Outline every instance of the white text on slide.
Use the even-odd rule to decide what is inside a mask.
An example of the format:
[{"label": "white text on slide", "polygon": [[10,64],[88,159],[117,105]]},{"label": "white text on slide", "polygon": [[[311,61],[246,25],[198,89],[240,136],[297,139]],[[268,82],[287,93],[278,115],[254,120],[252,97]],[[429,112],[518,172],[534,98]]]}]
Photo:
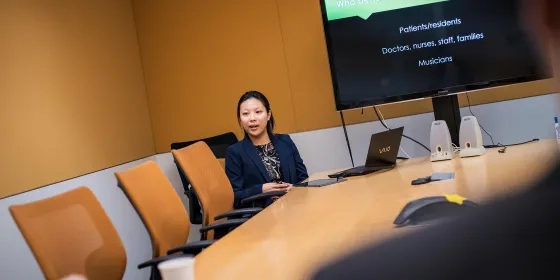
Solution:
[{"label": "white text on slide", "polygon": [[353,6],[357,4],[360,5],[364,4],[368,4],[383,1],[381,0],[341,0],[336,2],[337,7],[340,8],[349,6]]},{"label": "white text on slide", "polygon": [[427,66],[441,64],[446,63],[453,62],[453,58],[452,56],[448,56],[446,57],[442,57],[427,59],[422,59],[418,61],[418,66]]},{"label": "white text on slide", "polygon": [[446,27],[463,24],[460,18],[456,18],[452,20],[443,20],[436,22],[432,22],[424,23],[416,25],[411,25],[402,27],[402,25],[399,29],[399,33],[408,33],[422,31],[439,28]]},{"label": "white text on slide", "polygon": [[395,53],[411,51],[412,50],[416,50],[435,47],[439,46],[472,41],[480,40],[484,39],[484,33],[470,33],[472,34],[464,35],[451,36],[444,38],[442,38],[436,41],[430,41],[415,43],[411,45],[400,45],[389,47],[382,48],[382,53],[383,55]]}]

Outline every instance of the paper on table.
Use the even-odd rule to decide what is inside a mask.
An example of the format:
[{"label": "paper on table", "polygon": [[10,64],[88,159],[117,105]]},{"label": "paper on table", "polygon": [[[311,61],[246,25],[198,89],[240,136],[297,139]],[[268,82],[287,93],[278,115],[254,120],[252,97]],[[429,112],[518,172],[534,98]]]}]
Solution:
[{"label": "paper on table", "polygon": [[450,180],[455,178],[455,173],[453,172],[449,172],[451,173],[433,173],[431,177],[431,181],[435,181]]}]

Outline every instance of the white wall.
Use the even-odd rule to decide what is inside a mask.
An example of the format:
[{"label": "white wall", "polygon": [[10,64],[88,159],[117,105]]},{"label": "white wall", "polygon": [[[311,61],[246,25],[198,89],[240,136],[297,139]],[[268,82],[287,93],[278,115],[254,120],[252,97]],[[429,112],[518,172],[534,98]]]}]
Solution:
[{"label": "white wall", "polygon": [[[149,279],[149,270],[137,270],[136,265],[151,257],[151,246],[147,232],[134,210],[122,192],[117,188],[114,172],[127,169],[147,160],[155,160],[166,174],[188,209],[188,201],[183,193],[183,187],[171,154],[165,153],[91,174],[4,199],[0,199],[0,224],[1,230],[0,247],[4,253],[0,255],[0,278],[8,280],[17,279],[43,279],[41,272],[8,211],[9,205],[28,202],[52,196],[82,185],[89,186],[97,196],[115,225],[123,241],[128,257],[128,264],[124,279]],[[559,115],[560,94],[548,95],[471,107],[479,121],[493,137],[495,141],[504,144],[522,142],[535,138],[555,138],[553,118]],[[291,134],[310,173],[349,167],[351,164],[342,127]],[[359,165],[364,164],[370,135],[384,130],[378,121],[354,125],[347,127],[355,164]],[[389,127],[405,126],[405,134],[429,146],[429,132],[433,117],[432,113],[417,115],[387,120]],[[428,155],[427,150],[404,138],[401,145],[410,156],[415,157]],[[194,225],[189,240],[199,240],[198,226]],[[468,108],[461,108],[462,116],[469,115]],[[488,136],[484,135],[485,144],[491,144]]]},{"label": "white wall", "polygon": [[[555,137],[554,123],[553,116],[560,116],[560,94],[551,94],[536,97],[472,106],[472,110],[479,122],[492,136],[495,143],[510,144],[523,142],[536,138],[542,139]],[[335,169],[352,167],[342,127],[291,134],[310,173],[318,172]],[[347,126],[347,130],[355,165],[363,165],[365,162],[371,134],[380,132],[384,130],[383,126],[377,121]],[[387,120],[388,126],[392,128],[404,125],[404,134],[411,137],[429,147],[430,133],[431,124],[434,120],[433,112]],[[407,139],[402,139],[401,146],[410,156],[415,157],[428,156],[429,152],[415,143]],[[470,115],[469,108],[461,108],[461,116]],[[483,132],[484,144],[491,144],[490,138]],[[405,156],[401,151],[398,156]],[[382,113],[384,107],[379,107]]]},{"label": "white wall", "polygon": [[[542,139],[555,137],[554,123],[553,116],[560,116],[560,94],[550,94],[541,96],[474,106],[471,108],[480,123],[492,136],[495,143],[510,144],[523,142],[536,138]],[[351,162],[342,126],[326,129],[290,134],[297,146],[310,174],[318,172],[351,167]],[[347,130],[355,165],[363,165],[365,162],[371,134],[381,132],[385,128],[377,121],[347,126]],[[427,113],[386,120],[389,127],[393,128],[404,125],[404,134],[411,137],[429,147],[430,130],[434,117],[433,113]],[[170,153],[157,155],[158,163],[164,170],[177,190],[182,190],[182,184]],[[401,146],[410,157],[420,157],[429,155],[429,152],[422,147],[407,139],[402,139]],[[471,115],[469,107],[461,108],[461,116]],[[491,144],[489,136],[483,133],[484,144]],[[398,156],[405,156],[401,151]],[[188,203],[185,197],[183,202]],[[383,113],[383,107],[379,108]]]}]

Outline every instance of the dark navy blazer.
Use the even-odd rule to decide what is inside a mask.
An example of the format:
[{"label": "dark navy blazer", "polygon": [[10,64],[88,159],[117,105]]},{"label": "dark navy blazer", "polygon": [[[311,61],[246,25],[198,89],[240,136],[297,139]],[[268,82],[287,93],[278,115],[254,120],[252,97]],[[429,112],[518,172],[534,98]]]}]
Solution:
[{"label": "dark navy blazer", "polygon": [[[238,207],[241,200],[254,195],[262,193],[262,185],[271,182],[271,178],[268,174],[257,149],[247,135],[243,140],[230,146],[226,151],[225,166],[226,173],[232,185],[234,193],[234,206]],[[275,148],[280,160],[280,169],[283,181],[292,184],[298,183],[308,178],[307,170],[296,146],[289,135],[280,134],[270,135],[271,141]]]}]

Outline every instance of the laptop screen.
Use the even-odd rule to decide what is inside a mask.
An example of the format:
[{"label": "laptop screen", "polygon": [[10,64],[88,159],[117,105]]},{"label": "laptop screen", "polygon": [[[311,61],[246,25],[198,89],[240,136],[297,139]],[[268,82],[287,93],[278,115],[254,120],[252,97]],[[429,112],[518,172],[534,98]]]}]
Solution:
[{"label": "laptop screen", "polygon": [[367,157],[365,167],[375,167],[393,165],[396,163],[397,158],[401,142],[404,127],[401,127],[393,129],[374,134],[371,137],[370,144]]}]

